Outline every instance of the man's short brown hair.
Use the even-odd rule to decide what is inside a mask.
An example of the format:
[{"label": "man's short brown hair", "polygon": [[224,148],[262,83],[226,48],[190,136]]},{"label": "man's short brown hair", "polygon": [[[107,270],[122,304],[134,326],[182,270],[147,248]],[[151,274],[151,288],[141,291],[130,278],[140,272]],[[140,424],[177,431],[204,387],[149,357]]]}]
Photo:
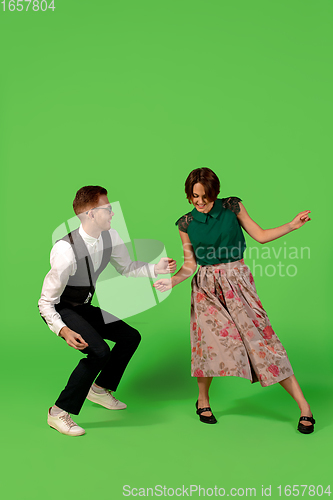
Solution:
[{"label": "man's short brown hair", "polygon": [[78,190],[74,199],[73,204],[73,208],[76,215],[78,215],[91,208],[95,207],[98,201],[100,195],[107,195],[107,190],[100,186],[84,186]]},{"label": "man's short brown hair", "polygon": [[194,170],[190,173],[185,182],[185,191],[188,201],[191,203],[193,192],[193,186],[198,183],[202,184],[205,190],[207,201],[211,202],[216,200],[218,195],[220,191],[220,183],[218,178],[214,172],[210,169],[206,167],[202,167]]}]

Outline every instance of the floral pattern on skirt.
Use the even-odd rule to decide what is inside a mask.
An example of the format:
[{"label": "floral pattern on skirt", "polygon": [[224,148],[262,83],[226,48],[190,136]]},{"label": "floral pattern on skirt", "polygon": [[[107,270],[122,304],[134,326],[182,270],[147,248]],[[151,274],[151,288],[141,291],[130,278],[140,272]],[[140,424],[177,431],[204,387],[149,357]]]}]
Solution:
[{"label": "floral pattern on skirt", "polygon": [[191,310],[191,346],[192,350],[191,375],[196,377],[236,376],[248,379],[252,382],[260,381],[262,386],[268,386],[281,381],[292,375],[293,371],[285,350],[274,331],[258,296],[251,271],[242,260],[232,262],[200,267],[192,281]]}]

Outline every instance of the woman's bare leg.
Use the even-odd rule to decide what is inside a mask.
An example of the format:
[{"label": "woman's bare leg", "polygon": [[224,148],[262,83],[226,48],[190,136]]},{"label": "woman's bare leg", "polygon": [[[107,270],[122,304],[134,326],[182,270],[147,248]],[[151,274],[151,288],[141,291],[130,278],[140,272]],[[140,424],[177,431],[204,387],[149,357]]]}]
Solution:
[{"label": "woman's bare leg", "polygon": [[[310,406],[306,400],[298,383],[294,374],[280,382],[280,384],[292,397],[297,403],[301,412],[301,416],[313,416],[311,411]],[[307,425],[312,425],[311,422],[305,421],[301,421],[302,424]]]},{"label": "woman's bare leg", "polygon": [[[198,408],[202,408],[209,407],[209,394],[208,396],[209,388],[210,386],[212,381],[212,377],[197,377],[197,379],[199,390],[198,404]],[[209,411],[207,412],[203,412],[202,415],[205,416],[210,416],[213,414]]]}]

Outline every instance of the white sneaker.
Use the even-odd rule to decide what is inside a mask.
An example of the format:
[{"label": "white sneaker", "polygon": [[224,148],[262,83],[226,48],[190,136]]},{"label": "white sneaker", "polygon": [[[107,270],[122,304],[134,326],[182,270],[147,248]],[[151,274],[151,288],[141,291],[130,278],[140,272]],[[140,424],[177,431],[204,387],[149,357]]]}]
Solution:
[{"label": "white sneaker", "polygon": [[103,406],[103,407],[114,410],[118,410],[127,408],[126,404],[118,400],[113,396],[111,391],[104,389],[104,393],[101,394],[94,392],[92,388],[91,387],[87,396],[87,399],[93,402]]},{"label": "white sneaker", "polygon": [[48,413],[48,417],[47,421],[49,425],[53,428],[66,435],[73,436],[77,436],[85,434],[85,430],[77,425],[66,411],[62,411],[62,412],[55,416],[51,415],[50,408]]}]

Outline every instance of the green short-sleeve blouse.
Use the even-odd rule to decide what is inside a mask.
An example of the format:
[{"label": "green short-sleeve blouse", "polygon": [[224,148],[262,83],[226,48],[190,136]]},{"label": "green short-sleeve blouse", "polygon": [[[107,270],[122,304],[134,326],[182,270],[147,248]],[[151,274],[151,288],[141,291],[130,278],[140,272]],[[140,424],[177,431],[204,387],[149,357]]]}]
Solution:
[{"label": "green short-sleeve blouse", "polygon": [[246,246],[244,235],[236,215],[240,210],[238,201],[243,201],[237,197],[230,197],[216,200],[210,212],[206,213],[200,212],[195,208],[190,212],[179,218],[176,222],[180,230],[187,233],[195,252],[196,259],[198,264],[203,266],[236,261],[242,259]]}]

